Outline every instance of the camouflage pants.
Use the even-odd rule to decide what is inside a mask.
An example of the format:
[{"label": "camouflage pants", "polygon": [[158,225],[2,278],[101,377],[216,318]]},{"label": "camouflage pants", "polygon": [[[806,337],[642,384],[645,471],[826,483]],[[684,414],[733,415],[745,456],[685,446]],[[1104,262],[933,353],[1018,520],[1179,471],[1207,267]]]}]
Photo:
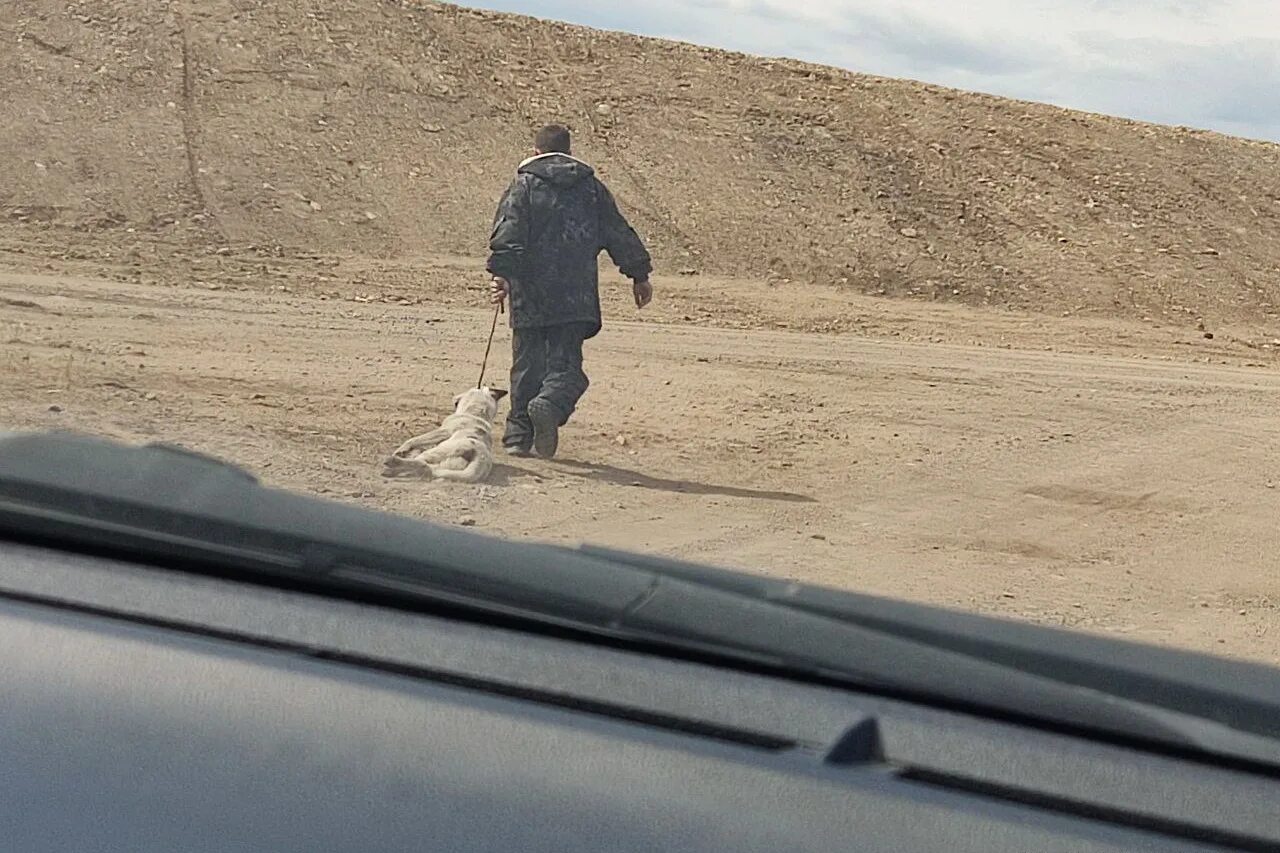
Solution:
[{"label": "camouflage pants", "polygon": [[579,401],[588,388],[589,380],[583,369],[583,341],[593,330],[593,325],[584,323],[569,323],[537,328],[518,328],[513,330],[510,407],[503,442],[506,447],[528,447],[533,441],[533,431],[527,410],[530,402],[537,398],[550,403],[561,416],[559,425],[564,425],[574,412]]}]

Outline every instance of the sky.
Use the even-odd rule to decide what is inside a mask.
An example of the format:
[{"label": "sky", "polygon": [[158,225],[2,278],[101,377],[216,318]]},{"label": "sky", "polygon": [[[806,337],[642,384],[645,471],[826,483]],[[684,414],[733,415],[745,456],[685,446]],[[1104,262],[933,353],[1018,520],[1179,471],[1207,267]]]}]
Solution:
[{"label": "sky", "polygon": [[1280,0],[642,0],[633,3],[590,0],[460,0],[464,5],[526,14],[770,56],[786,56],[884,76],[904,78],[1161,123],[1183,125],[1280,142]]}]

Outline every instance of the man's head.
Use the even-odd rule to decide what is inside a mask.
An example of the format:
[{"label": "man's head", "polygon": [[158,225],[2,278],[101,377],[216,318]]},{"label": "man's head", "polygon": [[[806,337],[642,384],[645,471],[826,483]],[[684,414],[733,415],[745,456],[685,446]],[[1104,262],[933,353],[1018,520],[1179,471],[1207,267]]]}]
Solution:
[{"label": "man's head", "polygon": [[540,155],[554,153],[571,154],[571,134],[567,127],[557,124],[553,124],[542,127],[536,134],[534,145],[536,154]]}]

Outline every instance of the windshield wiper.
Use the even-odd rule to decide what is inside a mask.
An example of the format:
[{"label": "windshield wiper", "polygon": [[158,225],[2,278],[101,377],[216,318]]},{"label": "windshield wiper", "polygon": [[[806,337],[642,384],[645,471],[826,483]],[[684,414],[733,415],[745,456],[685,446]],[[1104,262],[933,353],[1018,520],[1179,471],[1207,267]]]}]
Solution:
[{"label": "windshield wiper", "polygon": [[[467,532],[264,488],[248,473],[213,459],[163,445],[134,447],[64,434],[0,436],[0,535],[102,553],[244,581],[287,585],[322,595],[376,597],[383,605],[453,611],[577,635],[642,650],[744,666],[1019,723],[1269,766],[1280,773],[1280,703],[1238,703],[1215,714],[1198,713],[1182,702],[1136,701],[1125,692],[1085,678],[1059,678],[1041,659],[1035,667],[985,651],[955,634],[929,637],[926,623],[871,617],[835,593],[625,555],[510,543]],[[1169,696],[1180,684],[1166,678]]]}]

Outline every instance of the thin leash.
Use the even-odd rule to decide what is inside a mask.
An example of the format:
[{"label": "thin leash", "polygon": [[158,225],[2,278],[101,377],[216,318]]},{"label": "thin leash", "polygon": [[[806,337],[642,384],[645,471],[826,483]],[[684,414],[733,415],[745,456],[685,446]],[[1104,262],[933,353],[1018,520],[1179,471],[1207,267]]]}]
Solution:
[{"label": "thin leash", "polygon": [[496,332],[499,316],[504,312],[504,303],[500,302],[495,307],[493,321],[480,372],[480,376],[477,384],[477,388],[483,388],[484,378],[487,370],[487,366]]}]

